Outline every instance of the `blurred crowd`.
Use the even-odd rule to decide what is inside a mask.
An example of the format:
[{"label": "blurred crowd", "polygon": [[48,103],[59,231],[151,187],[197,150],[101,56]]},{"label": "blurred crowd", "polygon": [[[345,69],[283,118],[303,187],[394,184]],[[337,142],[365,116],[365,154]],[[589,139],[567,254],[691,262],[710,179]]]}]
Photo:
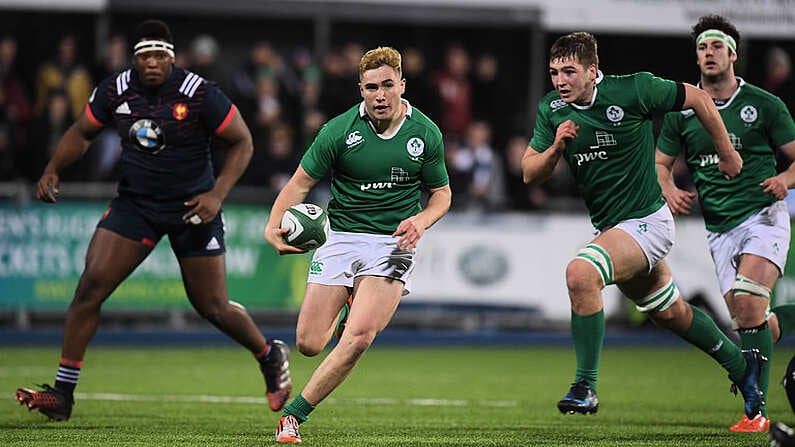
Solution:
[{"label": "blurred crowd", "polygon": [[[500,62],[493,53],[474,53],[461,44],[446,43],[443,60],[431,68],[419,47],[397,48],[403,53],[403,74],[407,81],[405,98],[439,124],[446,141],[446,162],[454,194],[453,207],[458,210],[491,210],[582,209],[572,178],[563,162],[556,169],[551,179],[539,186],[526,186],[522,181],[520,162],[533,122],[516,122],[520,96],[501,73]],[[221,44],[211,35],[198,35],[184,48],[177,48],[176,64],[217,83],[239,108],[252,132],[256,152],[239,184],[278,192],[293,172],[301,156],[325,121],[361,101],[357,85],[359,59],[366,49],[354,41],[330,49],[320,58],[306,48],[281,49],[267,41],[254,42],[237,63],[220,62]],[[20,50],[13,35],[0,39],[0,181],[36,181],[53,152],[57,141],[83,109],[96,82],[130,66],[129,43],[124,35],[113,35],[104,43],[101,57],[92,58],[73,36],[62,36],[52,56],[42,61],[33,79],[23,79],[15,63]],[[117,164],[121,150],[115,130],[107,129],[95,140],[85,157],[61,175],[64,181],[118,181]],[[782,97],[793,111],[795,92],[789,55],[778,47],[770,49],[765,80],[759,84]],[[212,156],[219,167],[224,147],[215,147]],[[683,183],[689,180],[683,164],[677,173]],[[92,66],[85,60],[98,60]]]}]

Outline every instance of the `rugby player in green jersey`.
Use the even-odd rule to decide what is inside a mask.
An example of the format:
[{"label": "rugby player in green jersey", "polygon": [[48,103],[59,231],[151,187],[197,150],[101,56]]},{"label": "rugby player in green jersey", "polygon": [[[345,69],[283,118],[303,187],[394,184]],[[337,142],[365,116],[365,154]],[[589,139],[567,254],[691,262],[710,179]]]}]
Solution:
[{"label": "rugby player in green jersey", "polygon": [[[776,150],[782,150],[791,158],[795,157],[795,124],[785,105],[779,98],[735,76],[734,68],[740,36],[735,26],[722,16],[702,16],[692,30],[698,65],[701,73],[699,86],[715,103],[735,149],[743,158],[743,172],[733,180],[726,180],[719,171],[713,142],[691,109],[667,114],[657,143],[656,165],[664,196],[673,214],[689,214],[696,194],[676,187],[671,173],[677,156],[682,155],[693,177],[707,231],[707,236],[721,291],[727,303],[734,329],[739,331],[742,349],[756,349],[770,360],[774,342],[790,332],[795,325],[795,305],[783,305],[770,310],[771,291],[784,270],[790,241],[790,218],[784,198],[795,183],[795,164],[782,173],[776,173]],[[770,428],[764,403],[759,414],[745,416],[729,430],[743,432],[765,432]],[[766,398],[770,375],[769,360],[762,370],[760,388]]]},{"label": "rugby player in green jersey", "polygon": [[[425,230],[441,218],[449,209],[451,198],[441,133],[432,121],[402,98],[406,84],[402,76],[400,53],[393,48],[380,47],[367,52],[360,61],[360,91],[363,101],[330,121],[323,127],[303,157],[295,173],[276,198],[265,231],[265,239],[281,254],[299,253],[303,251],[283,243],[282,236],[287,230],[279,227],[285,209],[302,201],[318,180],[330,173],[332,198],[328,206],[331,229],[327,242],[314,253],[296,330],[297,347],[303,355],[314,356],[321,352],[329,341],[341,310],[352,295],[347,323],[336,345],[316,369],[301,393],[286,406],[276,432],[276,441],[282,443],[301,443],[298,427],[316,406],[343,382],[377,335],[390,321],[401,299],[410,289],[416,247]],[[422,188],[428,188],[430,195],[426,207],[422,208],[420,201]]]},{"label": "rugby player in green jersey", "polygon": [[742,161],[732,145],[715,106],[705,93],[693,86],[662,79],[644,72],[623,76],[605,76],[598,69],[597,42],[591,34],[578,32],[560,37],[550,49],[549,72],[555,90],[546,95],[539,104],[534,134],[522,159],[524,182],[533,184],[545,181],[561,156],[566,159],[588,208],[597,236],[577,253],[566,269],[566,280],[571,306],[571,327],[577,360],[576,374],[570,390],[557,405],[562,413],[595,413],[599,403],[596,392],[599,362],[605,333],[605,323],[601,291],[607,285],[614,284],[657,324],[668,329],[710,355],[726,369],[732,382],[744,394],[746,415],[756,414],[761,404],[758,376],[763,360],[757,351],[743,352],[721,332],[710,317],[682,299],[664,259],[674,241],[674,221],[657,181],[654,160],[654,141],[651,117],[653,113],[692,108],[718,147],[718,168],[729,179],[741,173]]}]

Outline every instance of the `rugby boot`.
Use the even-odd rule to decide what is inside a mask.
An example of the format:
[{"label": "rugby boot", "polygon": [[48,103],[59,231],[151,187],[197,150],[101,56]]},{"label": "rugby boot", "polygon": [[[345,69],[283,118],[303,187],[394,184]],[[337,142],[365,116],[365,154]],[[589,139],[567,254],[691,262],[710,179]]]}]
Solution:
[{"label": "rugby boot", "polygon": [[50,421],[64,421],[69,420],[74,403],[73,396],[55,388],[47,384],[42,384],[39,391],[27,388],[20,388],[16,390],[15,398],[21,405],[25,405],[29,411],[36,411],[48,417]]},{"label": "rugby boot", "polygon": [[272,411],[278,411],[283,408],[290,395],[292,389],[292,385],[289,367],[289,348],[283,341],[274,339],[270,343],[271,349],[261,366],[261,370],[265,379],[267,391],[267,397],[269,406]]},{"label": "rugby boot", "polygon": [[302,443],[302,441],[298,430],[299,424],[296,418],[292,415],[288,415],[281,418],[278,425],[275,436],[275,441],[278,443]]},{"label": "rugby boot", "polygon": [[595,390],[588,384],[587,380],[583,378],[572,384],[571,388],[564,398],[559,401],[557,405],[561,413],[567,414],[582,413],[580,414],[596,413],[598,409],[599,401]]},{"label": "rugby boot", "polygon": [[768,432],[770,429],[770,420],[761,414],[758,414],[755,418],[751,419],[745,415],[736,423],[729,428],[730,431],[735,432]]},{"label": "rugby boot", "polygon": [[746,361],[746,371],[742,378],[738,381],[732,383],[731,392],[736,395],[738,391],[742,394],[744,401],[744,411],[749,420],[754,420],[760,413],[760,408],[764,403],[763,394],[759,386],[759,382],[762,367],[767,360],[756,348],[749,350],[743,350],[742,353]]}]

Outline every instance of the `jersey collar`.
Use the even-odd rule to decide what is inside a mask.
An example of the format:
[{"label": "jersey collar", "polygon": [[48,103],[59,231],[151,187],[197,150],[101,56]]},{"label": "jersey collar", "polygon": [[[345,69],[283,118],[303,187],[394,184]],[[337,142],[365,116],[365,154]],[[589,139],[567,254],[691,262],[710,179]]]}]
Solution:
[{"label": "jersey collar", "polygon": [[[743,78],[739,77],[740,76],[735,76],[737,83],[737,87],[733,93],[727,101],[723,104],[717,107],[718,110],[722,110],[730,106],[735,98],[739,93],[741,89],[746,83]],[[698,88],[702,88],[700,80],[697,85]]]},{"label": "jersey collar", "polygon": [[594,82],[594,91],[590,103],[585,105],[579,105],[575,103],[568,104],[578,110],[586,110],[591,108],[594,104],[596,100],[598,92],[598,86],[603,80],[604,76],[601,70],[597,70],[597,76]]}]

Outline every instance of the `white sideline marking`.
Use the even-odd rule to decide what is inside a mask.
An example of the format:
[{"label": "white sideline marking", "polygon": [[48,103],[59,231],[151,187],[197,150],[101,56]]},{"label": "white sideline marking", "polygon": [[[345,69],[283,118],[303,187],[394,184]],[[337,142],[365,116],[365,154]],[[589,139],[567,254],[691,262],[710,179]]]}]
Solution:
[{"label": "white sideline marking", "polygon": [[[191,395],[149,395],[106,393],[75,393],[75,400],[89,400],[135,402],[185,402],[218,403],[252,404],[267,405],[267,399],[263,397],[233,396]],[[478,406],[495,407],[514,407],[518,405],[517,401],[507,400],[459,400],[437,399],[406,399],[384,398],[367,398],[345,399],[329,398],[323,403],[334,404],[382,405],[431,406],[452,407]]]}]

